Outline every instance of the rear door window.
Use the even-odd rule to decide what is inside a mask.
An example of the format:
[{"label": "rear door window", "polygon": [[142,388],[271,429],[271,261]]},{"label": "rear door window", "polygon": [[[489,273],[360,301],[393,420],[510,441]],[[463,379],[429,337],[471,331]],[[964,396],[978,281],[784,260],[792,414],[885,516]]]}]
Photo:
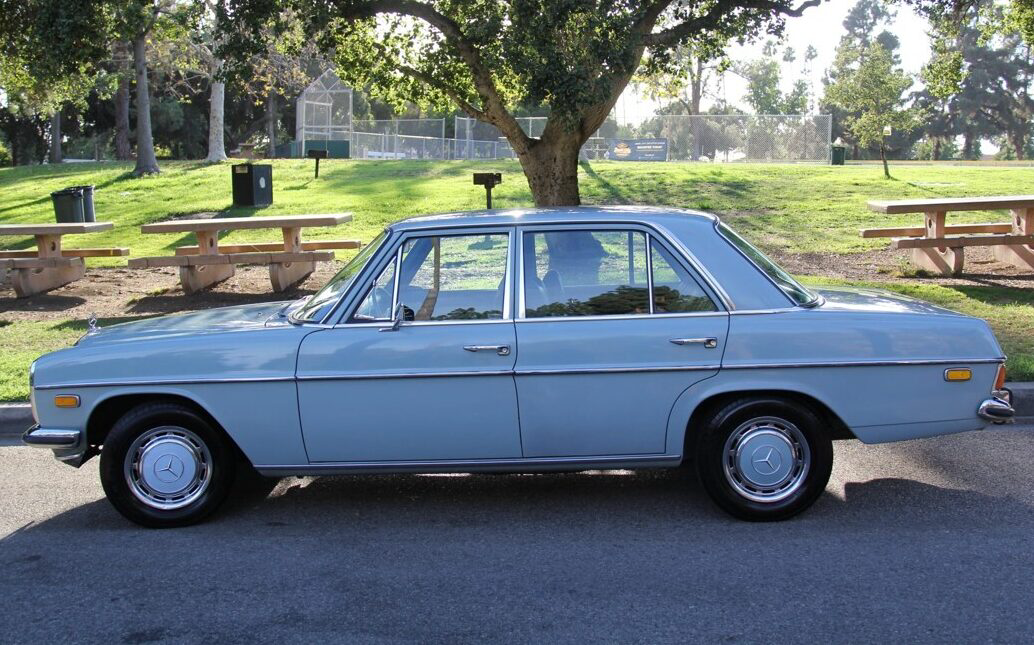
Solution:
[{"label": "rear door window", "polygon": [[571,230],[559,231],[526,232],[523,236],[523,258],[524,318],[588,316],[625,316],[716,311],[717,307],[690,272],[662,245],[641,230]]}]

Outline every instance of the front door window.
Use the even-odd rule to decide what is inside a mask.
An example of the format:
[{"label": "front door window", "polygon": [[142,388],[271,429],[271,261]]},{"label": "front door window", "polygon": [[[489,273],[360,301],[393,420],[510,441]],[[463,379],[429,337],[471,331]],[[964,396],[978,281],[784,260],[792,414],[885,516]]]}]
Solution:
[{"label": "front door window", "polygon": [[435,236],[414,238],[406,241],[402,249],[398,299],[406,309],[406,318],[416,321],[480,320],[503,319],[505,298],[505,280],[508,252],[508,237],[505,233],[484,235]]}]

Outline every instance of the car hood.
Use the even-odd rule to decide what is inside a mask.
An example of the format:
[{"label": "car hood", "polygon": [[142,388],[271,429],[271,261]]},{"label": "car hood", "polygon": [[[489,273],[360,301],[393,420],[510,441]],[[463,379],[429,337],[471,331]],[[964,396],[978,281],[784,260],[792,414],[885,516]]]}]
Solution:
[{"label": "car hood", "polygon": [[85,335],[79,342],[80,346],[102,343],[147,339],[189,334],[214,333],[260,329],[266,327],[288,324],[286,314],[293,302],[274,302],[219,308],[181,314],[170,315],[117,324],[99,328]]},{"label": "car hood", "polygon": [[822,287],[815,289],[826,301],[818,308],[824,311],[871,312],[880,313],[929,314],[959,316],[964,315],[957,312],[930,304],[924,301],[883,290],[871,288]]}]

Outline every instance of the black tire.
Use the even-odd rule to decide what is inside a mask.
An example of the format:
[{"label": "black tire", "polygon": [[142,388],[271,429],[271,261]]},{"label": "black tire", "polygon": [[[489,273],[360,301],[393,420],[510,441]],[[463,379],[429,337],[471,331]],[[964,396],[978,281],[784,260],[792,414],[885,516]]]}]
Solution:
[{"label": "black tire", "polygon": [[[235,478],[237,454],[233,446],[222,432],[190,408],[170,401],[141,405],[129,411],[116,422],[105,439],[100,459],[100,476],[108,501],[126,518],[145,527],[164,528],[187,526],[199,522],[215,510],[225,499]],[[163,440],[163,435],[177,441],[182,435],[184,444],[196,448],[196,453],[205,455],[189,472],[205,473],[194,478],[198,480],[179,501],[170,497],[167,501],[168,508],[161,507],[158,501],[147,502],[149,489],[139,482],[145,479],[129,464],[146,462],[146,441],[141,458],[141,446],[133,447],[137,441],[147,437],[156,442]],[[155,474],[160,470],[162,456],[150,466]],[[180,459],[179,474],[168,477],[180,477],[185,472]],[[131,449],[138,459],[129,454]]]},{"label": "black tire", "polygon": [[[787,519],[803,511],[816,501],[825,489],[832,471],[833,451],[831,439],[816,414],[806,406],[783,398],[739,398],[718,408],[697,437],[694,462],[701,484],[718,506],[735,517],[750,521],[775,521]],[[774,481],[757,484],[739,472],[742,460],[748,461],[757,471],[763,463],[765,469],[772,468],[772,476],[778,478],[785,467],[787,480],[781,483]],[[784,440],[786,447],[770,450],[771,445],[781,445]]]}]

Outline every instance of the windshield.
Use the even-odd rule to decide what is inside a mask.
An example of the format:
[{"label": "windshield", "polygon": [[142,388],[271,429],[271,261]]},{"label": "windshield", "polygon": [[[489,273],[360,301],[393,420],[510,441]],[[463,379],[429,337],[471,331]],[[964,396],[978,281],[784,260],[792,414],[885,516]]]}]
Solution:
[{"label": "windshield", "polygon": [[721,234],[733,244],[773,281],[792,301],[799,305],[809,306],[818,303],[818,295],[805,288],[786,272],[755,247],[723,223],[719,223],[718,227]]},{"label": "windshield", "polygon": [[322,320],[336,304],[340,298],[351,285],[357,275],[381,245],[388,234],[385,230],[366,246],[337,274],[321,289],[291,316],[294,320],[310,322]]}]

